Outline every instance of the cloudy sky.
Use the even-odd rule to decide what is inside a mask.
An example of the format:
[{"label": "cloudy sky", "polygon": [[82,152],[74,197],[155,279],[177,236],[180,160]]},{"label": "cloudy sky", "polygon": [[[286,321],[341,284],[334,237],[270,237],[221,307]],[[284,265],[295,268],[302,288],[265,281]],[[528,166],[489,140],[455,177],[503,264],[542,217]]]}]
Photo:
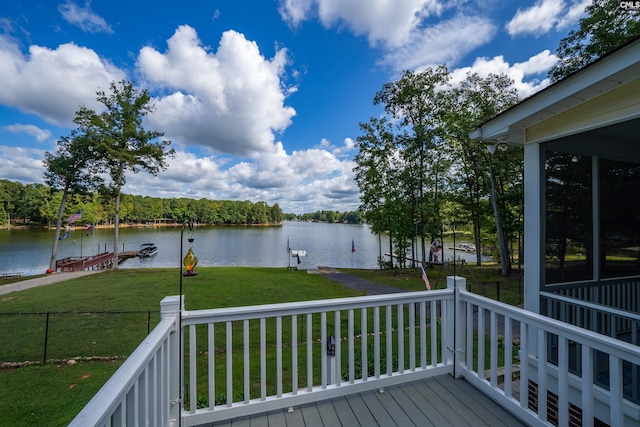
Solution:
[{"label": "cloudy sky", "polygon": [[353,178],[354,141],[360,134],[359,124],[382,113],[372,100],[383,84],[394,80],[405,70],[418,71],[445,63],[458,80],[468,72],[509,74],[524,98],[547,85],[546,72],[553,65],[559,40],[577,24],[590,0],[300,0],[120,1],[0,0],[0,178],[27,183],[43,182],[43,152],[55,150],[57,139],[70,133],[75,113],[81,105],[99,110],[95,92],[108,89],[111,81],[129,80],[151,92],[156,109],[146,120],[146,129],[163,131],[177,153],[167,169],[156,176],[130,174],[124,192],[157,197],[181,197],[262,201],[279,204],[285,212],[303,213],[318,210],[354,210],[359,206],[358,190]]}]

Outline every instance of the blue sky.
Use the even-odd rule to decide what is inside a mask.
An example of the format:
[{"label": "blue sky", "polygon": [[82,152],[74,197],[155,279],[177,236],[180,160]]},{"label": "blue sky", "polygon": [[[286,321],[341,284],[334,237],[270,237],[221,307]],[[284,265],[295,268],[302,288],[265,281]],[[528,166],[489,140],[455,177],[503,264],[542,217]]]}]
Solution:
[{"label": "blue sky", "polygon": [[372,100],[383,84],[394,80],[405,70],[418,71],[445,63],[457,82],[468,72],[508,74],[524,98],[548,85],[546,72],[554,63],[557,44],[577,24],[590,0],[547,0],[529,1],[483,0],[368,0],[154,1],[0,1],[0,178],[26,183],[43,182],[43,152],[55,150],[57,139],[70,133],[75,113],[81,105],[99,110],[95,92],[108,89],[110,82],[126,79],[151,92],[156,108],[144,123],[147,128],[164,132],[178,154],[158,176],[128,174],[125,193],[160,197],[181,197],[262,201],[279,204],[284,212],[312,212],[316,210],[354,210],[359,206],[358,189],[353,177],[354,142],[360,134],[359,124],[382,113]]}]

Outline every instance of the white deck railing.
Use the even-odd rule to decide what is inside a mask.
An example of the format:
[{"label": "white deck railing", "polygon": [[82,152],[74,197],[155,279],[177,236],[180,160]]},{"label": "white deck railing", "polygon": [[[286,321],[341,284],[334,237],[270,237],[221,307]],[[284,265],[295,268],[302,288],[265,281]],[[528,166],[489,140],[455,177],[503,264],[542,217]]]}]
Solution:
[{"label": "white deck railing", "polygon": [[[591,303],[634,313],[640,312],[640,277],[627,277],[625,278],[603,279],[595,281],[590,281],[549,285],[545,286],[545,294],[549,293],[576,299]],[[546,313],[552,317],[552,313]]]},{"label": "white deck railing", "polygon": [[[456,318],[456,327],[460,328],[462,321],[466,325],[464,335],[466,340],[465,349],[478,347],[477,356],[468,351],[464,355],[465,364],[456,368],[462,370],[461,376],[524,420],[533,425],[547,422],[551,418],[561,426],[569,425],[570,412],[581,413],[582,425],[593,425],[594,416],[612,426],[637,425],[640,421],[640,406],[624,398],[624,387],[637,386],[629,374],[636,371],[633,367],[640,364],[640,350],[637,346],[618,340],[544,316],[509,306],[460,290],[457,300],[467,319]],[[511,361],[515,354],[512,345],[501,346],[501,342],[508,343],[513,341],[517,333],[519,339],[518,364]],[[595,365],[608,367],[593,375]],[[485,345],[489,345],[489,361],[485,360]],[[554,407],[549,406],[549,395],[553,395]],[[571,366],[578,367],[577,372],[572,372]],[[499,369],[498,358],[504,359]],[[518,385],[514,388],[515,378]]]},{"label": "white deck railing", "polygon": [[[544,425],[555,416],[560,425],[568,425],[570,406],[581,408],[585,426],[596,416],[611,425],[640,422],[640,407],[624,398],[626,365],[640,365],[640,353],[636,346],[475,295],[465,290],[465,278],[449,277],[446,290],[210,310],[184,311],[181,320],[184,333],[184,361],[182,425],[195,425],[292,406],[446,373],[464,378],[529,424]],[[139,349],[129,359],[74,421],[78,425],[102,425],[135,424],[139,420],[155,425],[178,425],[177,402],[180,398],[172,372],[178,372],[176,332],[171,332],[171,315],[165,315],[162,322]],[[572,373],[569,366],[579,357],[580,366],[593,366],[597,358],[607,358],[606,386],[598,385],[591,368]],[[548,396],[555,396],[558,412],[550,410]],[[327,341],[336,336],[334,349],[327,355]],[[157,380],[153,372],[164,372]],[[158,390],[154,395],[151,384]]]},{"label": "white deck railing", "polygon": [[135,426],[139,425],[160,426],[169,426],[179,415],[177,395],[179,390],[179,337],[178,330],[179,310],[178,297],[166,297],[161,304],[161,321],[140,345],[75,418],[71,423],[70,427],[105,426]]},{"label": "white deck railing", "polygon": [[[185,312],[183,316],[185,331],[185,363],[188,400],[184,417],[185,425],[194,425],[291,406],[440,374],[452,371],[452,354],[445,340],[451,335],[447,327],[451,322],[440,321],[441,316],[446,317],[452,302],[452,293],[448,291],[434,291],[314,301],[295,303]],[[332,355],[327,355],[327,342],[330,336],[336,337]]]}]

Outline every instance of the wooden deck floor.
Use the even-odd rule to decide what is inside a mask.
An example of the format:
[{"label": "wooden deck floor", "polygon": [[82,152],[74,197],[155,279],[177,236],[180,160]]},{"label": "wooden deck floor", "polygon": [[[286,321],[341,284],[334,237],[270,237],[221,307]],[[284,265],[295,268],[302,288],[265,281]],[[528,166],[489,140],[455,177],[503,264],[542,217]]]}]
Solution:
[{"label": "wooden deck floor", "polygon": [[293,427],[340,426],[350,427],[359,426],[420,426],[492,426],[522,426],[526,425],[462,379],[456,380],[448,374],[436,377],[385,388],[383,394],[376,391],[364,392],[296,407],[292,413],[282,410],[203,425],[219,427],[223,426],[242,427]]}]

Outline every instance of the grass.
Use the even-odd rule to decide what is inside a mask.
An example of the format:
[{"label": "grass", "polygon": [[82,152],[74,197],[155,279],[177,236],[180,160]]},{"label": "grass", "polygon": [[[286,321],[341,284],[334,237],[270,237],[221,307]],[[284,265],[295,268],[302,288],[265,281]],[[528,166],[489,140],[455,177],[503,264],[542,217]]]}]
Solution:
[{"label": "grass", "polygon": [[[64,361],[20,368],[0,369],[0,425],[25,426],[55,426],[68,424],[122,363],[122,359],[106,361],[82,361],[69,365]],[[175,269],[122,269],[83,277],[52,285],[0,296],[0,324],[6,313],[96,311],[158,311],[161,298],[179,293],[180,276]],[[327,280],[320,275],[310,275],[303,271],[280,269],[236,267],[203,267],[195,277],[182,278],[186,309],[191,310],[347,297],[360,294]],[[123,354],[129,354],[146,335],[123,326],[130,322],[111,324],[100,318],[101,331],[90,334],[92,343],[78,344],[82,348],[90,347],[93,353],[97,352],[96,343],[114,352],[107,339],[115,337],[131,349]],[[346,272],[386,285],[409,290],[424,290],[424,283],[416,270],[395,271],[347,270]],[[446,271],[437,268],[426,270],[432,284],[444,288]],[[498,268],[494,266],[483,272],[473,270],[479,276],[495,282]],[[77,319],[71,319],[69,327],[76,330],[80,326]],[[0,331],[13,329],[19,325],[0,325]],[[36,335],[42,332],[43,325],[30,328]],[[66,349],[73,348],[72,342],[61,346]],[[0,342],[0,360],[5,346]],[[223,360],[216,357],[217,364]]]},{"label": "grass", "polygon": [[[456,276],[466,277],[467,283],[467,289],[475,293],[512,305],[522,305],[523,283],[522,274],[517,272],[509,277],[500,277],[500,266],[494,263],[485,263],[482,267],[472,266],[466,264],[457,266]],[[401,271],[396,269],[392,270],[377,270],[341,269],[347,273],[389,286],[410,291],[422,291],[426,288],[419,269],[408,268]],[[447,267],[437,266],[425,268],[432,289],[446,289],[446,277],[453,275],[453,265],[448,265]]]},{"label": "grass", "polygon": [[[59,283],[54,286],[39,287],[7,295],[0,299],[0,312],[95,311],[136,311],[159,310],[159,301],[166,296],[179,294],[179,275],[175,269],[121,269],[82,277]],[[303,271],[280,269],[236,267],[198,268],[199,275],[183,279],[183,293],[185,297],[185,308],[189,310],[310,300],[353,296],[357,294],[318,275],[310,275]]]},{"label": "grass", "polygon": [[122,362],[117,360],[110,362],[92,362],[78,363],[74,365],[57,365],[31,366],[18,369],[0,370],[0,425],[17,427],[28,426],[66,426],[118,368]]}]

